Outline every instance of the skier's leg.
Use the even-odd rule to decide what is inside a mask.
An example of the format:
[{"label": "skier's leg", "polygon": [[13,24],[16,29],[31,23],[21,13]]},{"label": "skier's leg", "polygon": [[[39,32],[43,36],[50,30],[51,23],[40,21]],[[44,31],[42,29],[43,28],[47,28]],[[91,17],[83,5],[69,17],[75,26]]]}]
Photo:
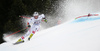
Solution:
[{"label": "skier's leg", "polygon": [[24,43],[24,38],[28,36],[31,32],[31,28],[27,33],[20,38],[17,42],[23,41]]},{"label": "skier's leg", "polygon": [[35,33],[37,30],[38,32],[39,26],[34,26],[30,35],[28,39],[29,41]]},{"label": "skier's leg", "polygon": [[[29,41],[30,39],[33,35],[32,31],[35,29],[35,25],[33,25],[32,24],[31,29],[30,35],[28,39]],[[35,32],[34,31],[34,33],[35,33]]]},{"label": "skier's leg", "polygon": [[29,40],[32,38],[33,34],[35,34],[35,31],[31,31],[34,32],[34,33],[31,33],[28,39]]}]

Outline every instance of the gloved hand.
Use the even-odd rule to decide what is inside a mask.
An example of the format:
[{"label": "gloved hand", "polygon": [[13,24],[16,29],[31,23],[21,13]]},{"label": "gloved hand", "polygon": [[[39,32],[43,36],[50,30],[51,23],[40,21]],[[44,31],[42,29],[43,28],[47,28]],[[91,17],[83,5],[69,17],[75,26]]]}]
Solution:
[{"label": "gloved hand", "polygon": [[47,24],[47,19],[45,19],[44,20]]},{"label": "gloved hand", "polygon": [[32,26],[28,23],[27,22],[28,27],[30,27]]},{"label": "gloved hand", "polygon": [[31,27],[31,25],[28,25],[28,27]]}]

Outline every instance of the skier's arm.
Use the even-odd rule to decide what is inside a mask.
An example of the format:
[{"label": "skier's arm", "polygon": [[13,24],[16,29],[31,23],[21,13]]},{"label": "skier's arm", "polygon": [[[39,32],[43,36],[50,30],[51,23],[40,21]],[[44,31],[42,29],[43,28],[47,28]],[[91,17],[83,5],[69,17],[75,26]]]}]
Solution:
[{"label": "skier's arm", "polygon": [[46,19],[44,14],[41,14],[42,20],[46,22],[47,24],[47,19]]},{"label": "skier's arm", "polygon": [[27,23],[28,27],[30,27],[30,23],[32,22],[32,17]]}]

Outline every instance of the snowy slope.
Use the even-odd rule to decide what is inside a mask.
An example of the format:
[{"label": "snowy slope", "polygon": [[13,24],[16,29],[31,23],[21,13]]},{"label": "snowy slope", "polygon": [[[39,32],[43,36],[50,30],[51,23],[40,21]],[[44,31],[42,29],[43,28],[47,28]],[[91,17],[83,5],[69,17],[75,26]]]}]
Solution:
[{"label": "snowy slope", "polygon": [[[62,24],[48,29],[38,32],[37,32],[31,40],[32,41],[27,41],[26,39],[26,42],[18,45],[12,45],[12,42],[10,42],[4,43],[0,45],[0,51],[100,51],[100,17],[94,16],[94,17],[92,16],[90,17],[85,17],[74,20],[72,20],[68,22]],[[15,42],[14,40],[13,42]]]}]

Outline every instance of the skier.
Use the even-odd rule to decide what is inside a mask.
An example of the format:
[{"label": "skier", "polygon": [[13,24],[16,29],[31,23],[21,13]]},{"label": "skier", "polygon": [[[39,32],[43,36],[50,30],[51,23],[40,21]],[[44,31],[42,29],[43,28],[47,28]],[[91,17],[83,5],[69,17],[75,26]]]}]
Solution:
[{"label": "skier", "polygon": [[[24,42],[25,37],[26,37],[30,34],[29,38],[27,39],[30,40],[35,33],[35,32],[39,30],[39,26],[41,22],[42,18],[46,23],[48,21],[45,19],[45,15],[43,14],[39,15],[39,13],[38,12],[34,12],[33,17],[31,17],[31,18],[28,22],[27,24],[29,28],[30,27],[30,30],[27,30],[29,31],[16,42]],[[32,22],[32,26],[30,26],[31,21]]]}]

